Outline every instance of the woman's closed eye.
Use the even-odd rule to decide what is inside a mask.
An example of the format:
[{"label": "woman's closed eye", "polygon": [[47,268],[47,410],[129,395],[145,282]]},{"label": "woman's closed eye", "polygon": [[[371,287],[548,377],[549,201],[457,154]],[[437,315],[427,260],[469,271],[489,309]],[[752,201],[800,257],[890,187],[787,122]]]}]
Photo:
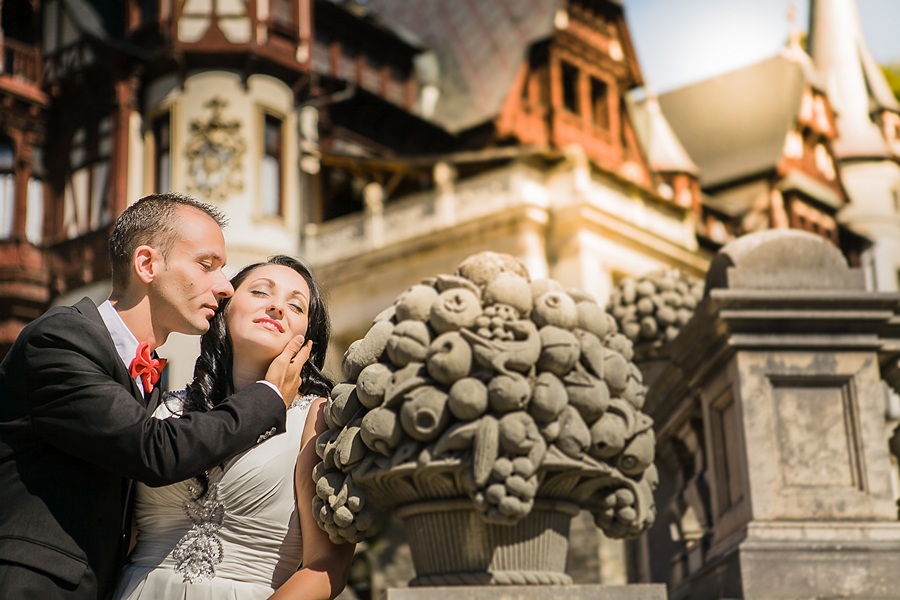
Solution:
[{"label": "woman's closed eye", "polygon": [[302,314],[305,312],[304,307],[298,304],[297,304],[292,303],[288,305],[290,306],[292,310],[298,314]]}]

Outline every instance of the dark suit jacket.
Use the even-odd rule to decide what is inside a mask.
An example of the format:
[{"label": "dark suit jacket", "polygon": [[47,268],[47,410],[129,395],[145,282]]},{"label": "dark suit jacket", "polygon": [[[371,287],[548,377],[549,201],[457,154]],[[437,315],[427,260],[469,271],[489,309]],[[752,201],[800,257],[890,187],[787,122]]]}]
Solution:
[{"label": "dark suit jacket", "polygon": [[286,410],[277,393],[264,384],[252,385],[208,413],[190,413],[179,419],[158,420],[151,417],[139,389],[129,375],[93,302],[86,298],[74,306],[53,308],[25,328],[0,366],[0,560],[23,565],[74,585],[96,578],[99,599],[112,592],[129,528],[123,527],[132,479],[156,486],[184,480],[251,447],[267,434],[284,432]]}]

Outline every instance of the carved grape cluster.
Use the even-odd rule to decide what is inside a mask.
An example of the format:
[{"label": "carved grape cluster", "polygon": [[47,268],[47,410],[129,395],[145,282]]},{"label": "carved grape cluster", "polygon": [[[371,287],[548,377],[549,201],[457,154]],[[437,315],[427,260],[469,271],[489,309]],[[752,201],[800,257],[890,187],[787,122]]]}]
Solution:
[{"label": "carved grape cluster", "polygon": [[625,278],[611,295],[608,309],[615,318],[621,331],[636,344],[657,343],[671,342],[692,317],[704,294],[704,284],[702,280],[690,277],[675,268],[657,271],[638,279],[632,278]]},{"label": "carved grape cluster", "polygon": [[[316,441],[321,462],[314,475],[317,482],[316,518],[333,540],[359,541],[374,531],[373,503],[386,507],[430,468],[455,465],[462,470],[457,495],[467,495],[488,522],[512,524],[529,515],[548,471],[562,464],[566,471],[602,474],[602,485],[583,485],[571,500],[594,512],[596,522],[611,535],[634,535],[651,524],[653,518],[652,491],[655,484],[653,421],[641,411],[645,391],[630,340],[617,331],[615,320],[590,295],[578,290],[567,290],[551,279],[531,281],[524,267],[512,257],[485,252],[463,261],[454,275],[439,275],[408,288],[345,353],[342,368],[345,381],[334,388],[324,414],[330,429]],[[372,492],[366,484],[381,475],[402,472],[407,479],[392,490]],[[611,497],[622,497],[610,515],[605,503]]]}]

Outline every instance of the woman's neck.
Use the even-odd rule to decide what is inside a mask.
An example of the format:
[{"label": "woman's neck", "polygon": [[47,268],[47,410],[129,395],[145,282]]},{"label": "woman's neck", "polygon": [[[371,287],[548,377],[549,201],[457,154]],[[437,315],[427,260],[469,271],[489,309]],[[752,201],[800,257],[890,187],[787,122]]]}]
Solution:
[{"label": "woman's neck", "polygon": [[234,360],[233,367],[232,380],[234,388],[234,392],[238,392],[250,385],[258,381],[265,379],[267,365],[254,365],[248,364],[244,361]]}]

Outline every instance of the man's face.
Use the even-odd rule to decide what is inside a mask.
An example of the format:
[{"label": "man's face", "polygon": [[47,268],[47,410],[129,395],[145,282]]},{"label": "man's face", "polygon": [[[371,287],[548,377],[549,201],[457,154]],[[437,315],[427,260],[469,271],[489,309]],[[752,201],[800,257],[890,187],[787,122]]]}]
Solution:
[{"label": "man's face", "polygon": [[188,207],[179,206],[177,212],[179,234],[165,258],[161,258],[161,268],[151,284],[149,294],[155,328],[165,333],[202,334],[208,330],[210,320],[218,308],[219,300],[231,296],[234,291],[228,279],[222,271],[226,258],[224,237],[218,224],[204,212]]}]

